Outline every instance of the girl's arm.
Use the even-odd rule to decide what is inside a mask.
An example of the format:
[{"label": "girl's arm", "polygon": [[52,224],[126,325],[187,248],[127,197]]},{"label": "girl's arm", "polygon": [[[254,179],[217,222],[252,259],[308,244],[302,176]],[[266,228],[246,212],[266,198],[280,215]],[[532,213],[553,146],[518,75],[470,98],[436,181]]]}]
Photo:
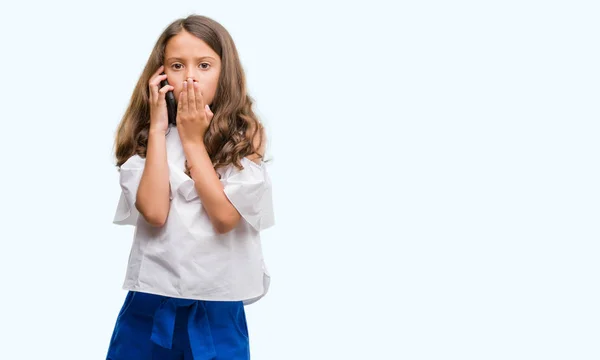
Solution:
[{"label": "girl's arm", "polygon": [[[190,175],[194,181],[196,190],[216,232],[222,234],[229,232],[236,227],[241,218],[240,214],[227,197],[222,184],[216,173],[204,144],[186,144],[184,148],[190,169]],[[251,160],[258,163],[262,160],[254,154],[247,157]],[[264,140],[259,152],[264,155],[266,140]],[[258,144],[255,138],[255,146]]]},{"label": "girl's arm", "polygon": [[214,228],[217,233],[223,234],[233,229],[242,217],[228,199],[223,190],[223,186],[216,172],[213,167],[212,163],[204,144],[189,144],[184,146],[190,170],[190,174],[195,184],[195,188]]},{"label": "girl's arm", "polygon": [[149,133],[145,165],[136,196],[136,208],[149,224],[159,227],[165,224],[169,212],[170,204],[169,193],[170,189],[168,165],[167,160],[165,131],[151,129]]}]

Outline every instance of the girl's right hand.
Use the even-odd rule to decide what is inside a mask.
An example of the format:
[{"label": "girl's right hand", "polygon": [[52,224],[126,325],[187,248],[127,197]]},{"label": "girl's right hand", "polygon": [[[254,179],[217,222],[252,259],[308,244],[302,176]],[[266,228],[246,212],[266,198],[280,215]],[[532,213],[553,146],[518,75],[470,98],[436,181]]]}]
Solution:
[{"label": "girl's right hand", "polygon": [[150,131],[159,131],[166,132],[168,128],[168,114],[165,96],[166,92],[175,90],[173,86],[167,85],[159,89],[160,82],[168,77],[166,74],[162,74],[164,67],[162,64],[149,80],[150,110]]}]

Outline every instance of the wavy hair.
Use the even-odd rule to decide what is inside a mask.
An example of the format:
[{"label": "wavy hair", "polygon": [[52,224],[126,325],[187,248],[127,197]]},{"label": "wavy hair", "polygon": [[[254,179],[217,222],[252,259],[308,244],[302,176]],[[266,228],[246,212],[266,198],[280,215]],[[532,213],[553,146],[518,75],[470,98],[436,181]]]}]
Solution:
[{"label": "wavy hair", "polygon": [[[215,95],[211,108],[214,115],[204,137],[204,143],[215,169],[234,163],[238,169],[244,169],[240,161],[242,157],[255,154],[264,160],[264,154],[258,154],[264,140],[264,128],[254,113],[252,108],[254,101],[247,93],[245,75],[234,43],[228,31],[216,21],[207,17],[198,15],[192,15],[176,20],[167,26],[156,42],[143,71],[136,85],[127,108],[118,126],[114,146],[117,167],[119,167],[131,157],[137,154],[145,159],[150,123],[150,111],[148,82],[153,74],[164,62],[166,44],[171,38],[184,30],[202,40],[221,57],[221,70]],[[255,139],[260,140],[255,148]],[[185,172],[190,175],[186,166]]]}]

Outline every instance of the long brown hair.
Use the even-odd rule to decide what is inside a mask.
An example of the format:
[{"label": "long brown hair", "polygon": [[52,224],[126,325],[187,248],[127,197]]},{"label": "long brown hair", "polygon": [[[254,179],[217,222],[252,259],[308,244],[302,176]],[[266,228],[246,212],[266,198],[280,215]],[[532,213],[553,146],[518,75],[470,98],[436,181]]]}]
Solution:
[{"label": "long brown hair", "polygon": [[[232,164],[242,170],[241,158],[258,152],[264,140],[264,128],[252,110],[253,100],[247,93],[245,75],[234,43],[228,31],[216,21],[204,16],[192,15],[176,20],[165,29],[158,39],[134,90],[127,108],[118,126],[115,142],[116,164],[118,168],[128,159],[136,153],[145,159],[146,154],[150,120],[148,81],[153,74],[164,62],[166,44],[172,37],[184,30],[202,40],[221,57],[221,70],[215,95],[211,108],[214,115],[204,137],[204,142],[215,169]],[[259,145],[255,148],[253,140],[259,135]],[[263,159],[263,154],[257,154]]]}]

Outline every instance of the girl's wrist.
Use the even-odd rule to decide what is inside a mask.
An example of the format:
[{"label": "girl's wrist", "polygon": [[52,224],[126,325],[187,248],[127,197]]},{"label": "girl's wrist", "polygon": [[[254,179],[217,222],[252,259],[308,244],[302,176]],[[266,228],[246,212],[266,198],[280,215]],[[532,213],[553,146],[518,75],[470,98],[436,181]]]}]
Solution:
[{"label": "girl's wrist", "polygon": [[161,129],[153,128],[151,127],[149,131],[149,136],[152,135],[165,136],[167,131],[165,130],[167,129]]}]

